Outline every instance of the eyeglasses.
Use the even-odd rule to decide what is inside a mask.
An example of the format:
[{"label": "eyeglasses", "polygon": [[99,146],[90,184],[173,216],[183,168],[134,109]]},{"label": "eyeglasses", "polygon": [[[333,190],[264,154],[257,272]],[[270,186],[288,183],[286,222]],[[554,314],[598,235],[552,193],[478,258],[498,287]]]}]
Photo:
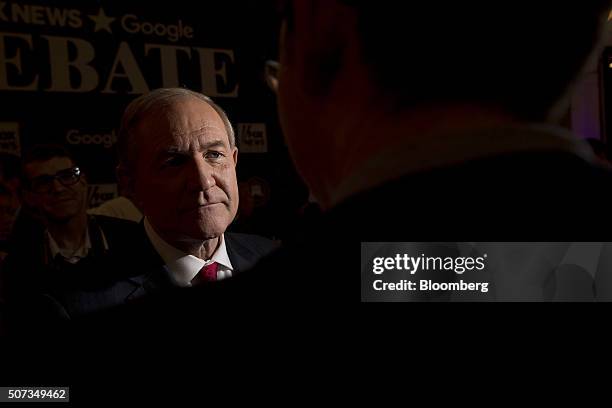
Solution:
[{"label": "eyeglasses", "polygon": [[278,93],[278,85],[279,81],[278,78],[281,66],[279,62],[272,60],[268,60],[265,64],[265,78],[266,82],[270,88],[274,93]]},{"label": "eyeglasses", "polygon": [[46,193],[52,191],[54,179],[57,179],[63,186],[68,187],[74,185],[80,181],[81,171],[79,167],[73,167],[58,172],[54,175],[44,175],[33,178],[29,182],[29,189],[36,193]]}]

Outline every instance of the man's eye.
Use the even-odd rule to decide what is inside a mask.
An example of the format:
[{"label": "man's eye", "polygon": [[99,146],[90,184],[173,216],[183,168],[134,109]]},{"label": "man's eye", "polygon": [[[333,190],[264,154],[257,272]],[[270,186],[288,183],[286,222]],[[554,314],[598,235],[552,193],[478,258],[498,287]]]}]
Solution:
[{"label": "man's eye", "polygon": [[205,158],[208,159],[213,159],[213,160],[221,158],[225,156],[220,152],[216,151],[210,151],[205,154]]}]

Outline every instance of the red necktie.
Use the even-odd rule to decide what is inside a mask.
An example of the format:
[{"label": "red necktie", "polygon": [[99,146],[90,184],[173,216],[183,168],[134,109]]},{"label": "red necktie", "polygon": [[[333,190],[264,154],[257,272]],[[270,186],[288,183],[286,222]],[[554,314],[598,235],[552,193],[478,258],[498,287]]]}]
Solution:
[{"label": "red necktie", "polygon": [[217,272],[219,264],[216,262],[214,262],[201,268],[196,277],[192,280],[192,284],[197,284],[203,282],[208,282],[217,281]]}]

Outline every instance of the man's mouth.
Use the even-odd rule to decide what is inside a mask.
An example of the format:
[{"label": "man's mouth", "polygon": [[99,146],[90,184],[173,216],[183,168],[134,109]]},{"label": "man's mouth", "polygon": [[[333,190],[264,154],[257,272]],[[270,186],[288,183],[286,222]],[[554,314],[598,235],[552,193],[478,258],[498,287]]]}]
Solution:
[{"label": "man's mouth", "polygon": [[196,212],[205,209],[224,204],[220,202],[209,202],[211,203],[202,204],[189,208],[188,208],[181,212],[189,213],[187,212]]},{"label": "man's mouth", "polygon": [[218,206],[222,205],[222,203],[208,203],[198,206],[196,210],[198,211],[212,209]]}]

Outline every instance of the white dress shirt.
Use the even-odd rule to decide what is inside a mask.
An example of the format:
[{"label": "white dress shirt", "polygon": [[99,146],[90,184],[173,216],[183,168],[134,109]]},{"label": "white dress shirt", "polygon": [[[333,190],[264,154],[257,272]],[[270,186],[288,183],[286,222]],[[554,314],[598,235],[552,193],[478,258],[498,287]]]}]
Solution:
[{"label": "white dress shirt", "polygon": [[217,280],[221,280],[232,276],[233,268],[227,252],[224,235],[221,235],[219,247],[217,249],[209,260],[204,260],[184,252],[174,247],[162,239],[156,232],[145,216],[144,221],[145,231],[154,248],[163,260],[172,280],[179,286],[186,287],[191,286],[191,282],[203,267],[208,265],[214,262],[218,262]]},{"label": "white dress shirt", "polygon": [[46,233],[48,244],[52,259],[56,258],[57,254],[60,254],[68,262],[72,264],[76,264],[80,260],[88,255],[89,251],[92,247],[90,237],[88,229],[85,236],[85,240],[81,246],[76,250],[71,250],[59,247],[59,246],[52,236],[48,231]]}]

